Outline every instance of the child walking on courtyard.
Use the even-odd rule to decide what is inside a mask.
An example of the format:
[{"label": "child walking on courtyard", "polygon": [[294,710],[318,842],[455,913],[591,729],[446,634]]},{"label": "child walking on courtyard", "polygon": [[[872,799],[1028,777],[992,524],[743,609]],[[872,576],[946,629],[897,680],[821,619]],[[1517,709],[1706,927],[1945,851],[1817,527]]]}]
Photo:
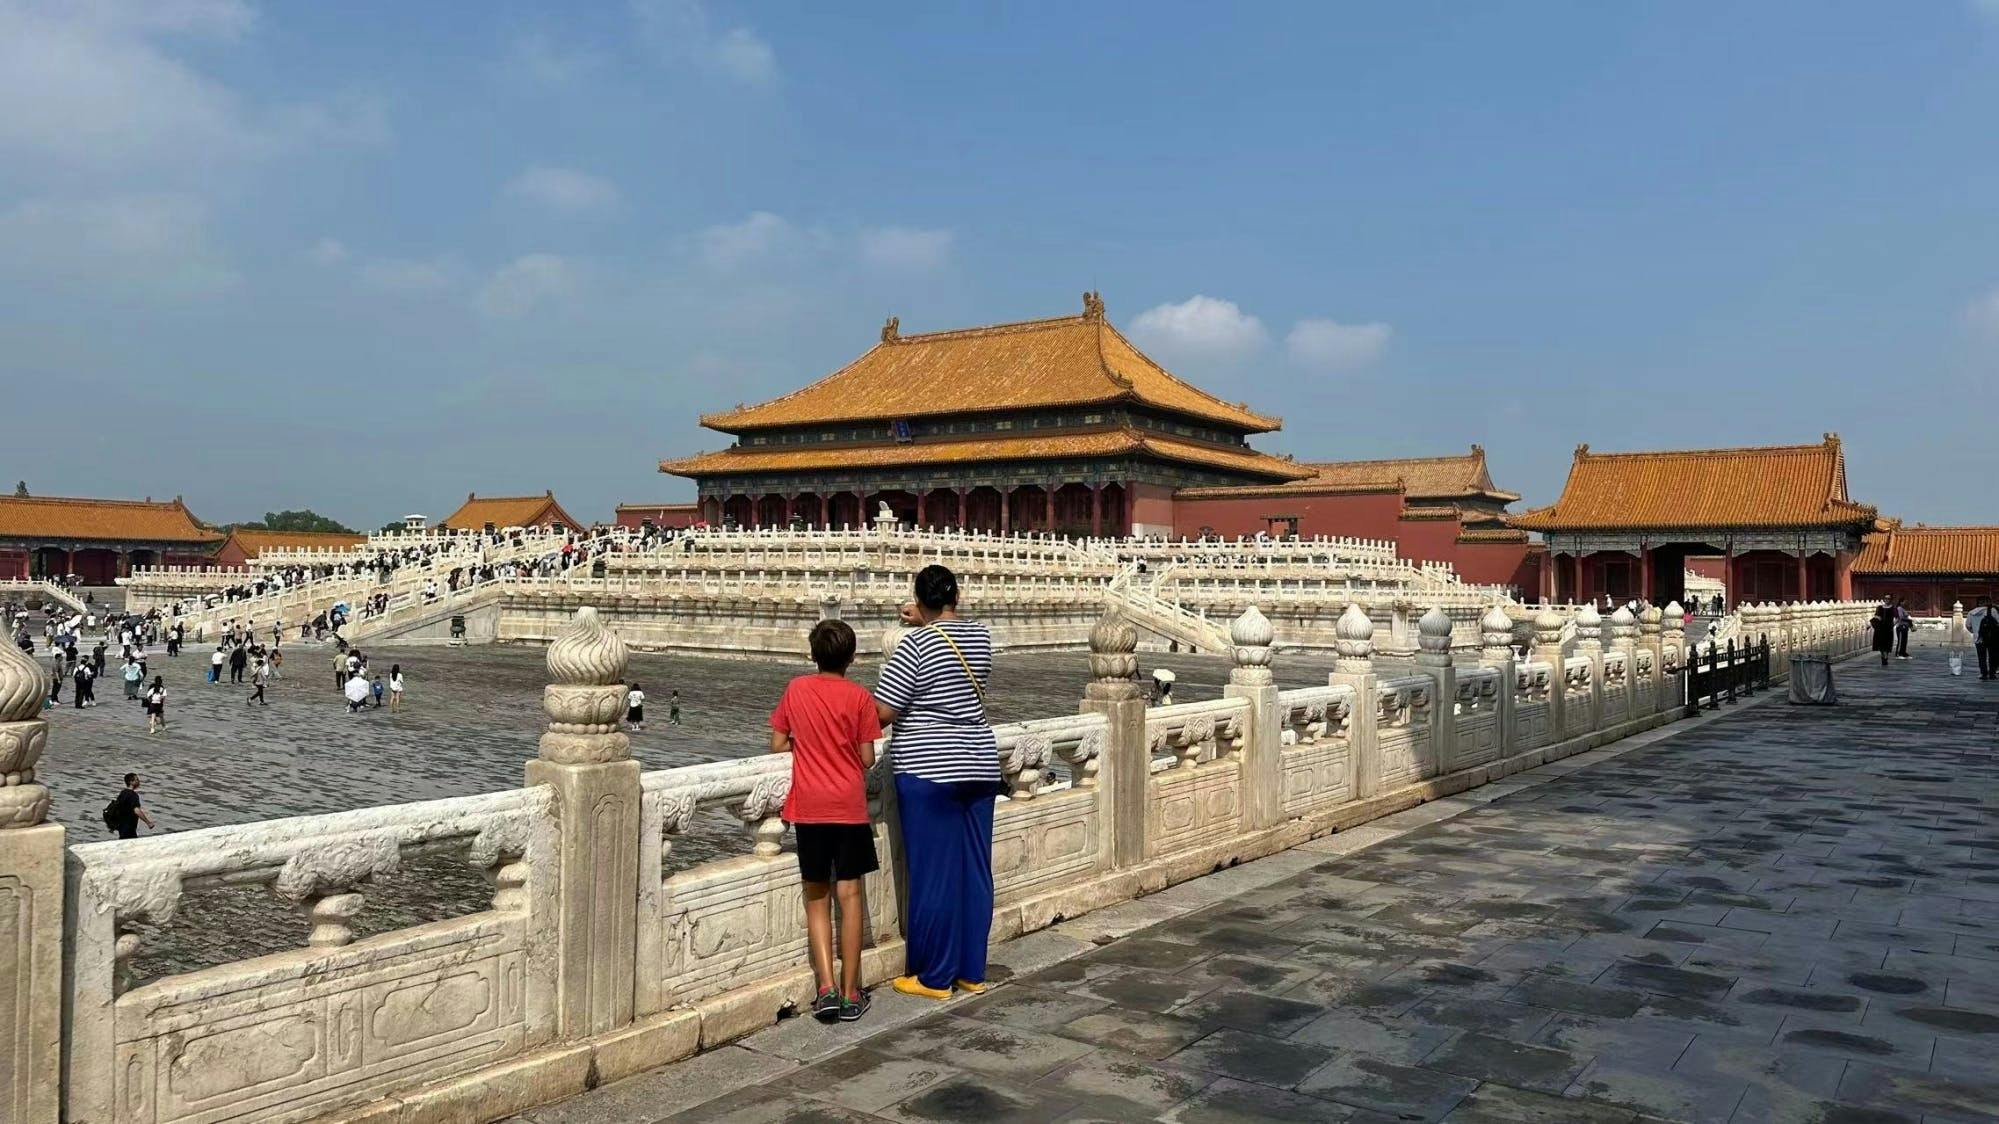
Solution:
[{"label": "child walking on courtyard", "polygon": [[[816,672],[792,679],[771,716],[771,751],[792,753],[792,780],[782,817],[794,826],[807,923],[809,954],[816,981],[813,1016],[823,1023],[860,1020],[871,1002],[861,987],[861,961],[866,915],[861,878],[879,869],[866,802],[865,771],[875,763],[874,742],[883,735],[873,699],[867,690],[845,677],[857,646],[854,632],[844,621],[827,620],[813,627],[808,640]],[[840,973],[837,982],[833,968],[833,897],[838,896]]]}]

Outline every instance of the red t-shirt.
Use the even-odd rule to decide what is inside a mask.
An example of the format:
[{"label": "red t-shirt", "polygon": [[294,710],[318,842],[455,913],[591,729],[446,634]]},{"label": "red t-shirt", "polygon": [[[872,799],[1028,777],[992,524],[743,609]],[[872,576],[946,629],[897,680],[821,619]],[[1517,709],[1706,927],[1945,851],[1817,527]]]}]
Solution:
[{"label": "red t-shirt", "polygon": [[844,677],[807,674],[791,680],[770,719],[772,729],[790,736],[793,756],[792,781],[782,815],[790,823],[868,824],[864,775],[858,748],[883,736],[874,701],[867,689]]}]

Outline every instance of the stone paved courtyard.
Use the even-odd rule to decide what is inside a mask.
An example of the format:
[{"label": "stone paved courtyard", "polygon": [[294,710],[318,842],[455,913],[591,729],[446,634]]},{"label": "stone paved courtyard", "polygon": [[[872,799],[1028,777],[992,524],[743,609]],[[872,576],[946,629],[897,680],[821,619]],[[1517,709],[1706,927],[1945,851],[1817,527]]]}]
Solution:
[{"label": "stone paved courtyard", "polygon": [[992,992],[940,1006],[881,990],[865,1023],[831,1028],[797,1018],[697,1058],[525,1114],[515,1124],[660,1121],[1303,1121],[1602,1122],[1643,1120],[1842,1123],[1999,1120],[1999,686],[1944,675],[1935,651],[1883,670],[1858,659],[1838,669],[1842,708],[1796,709],[1773,697],[1698,725],[1669,728],[1058,926],[995,949]]}]

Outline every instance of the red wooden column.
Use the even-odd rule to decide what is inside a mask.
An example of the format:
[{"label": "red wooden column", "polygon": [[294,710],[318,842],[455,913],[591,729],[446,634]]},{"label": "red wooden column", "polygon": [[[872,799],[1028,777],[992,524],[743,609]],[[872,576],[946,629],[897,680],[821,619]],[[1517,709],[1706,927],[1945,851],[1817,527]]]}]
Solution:
[{"label": "red wooden column", "polygon": [[1722,606],[1724,613],[1733,607],[1738,597],[1738,585],[1732,539],[1725,545],[1724,564],[1724,576],[1725,588]]},{"label": "red wooden column", "polygon": [[794,505],[796,498],[796,493],[783,493],[782,516],[783,525],[788,528],[791,524],[795,515]]},{"label": "red wooden column", "polygon": [[1541,601],[1545,604],[1552,604],[1555,599],[1555,570],[1561,555],[1551,552],[1543,556],[1539,578]]},{"label": "red wooden column", "polygon": [[1640,578],[1641,600],[1643,604],[1648,605],[1652,603],[1654,587],[1653,558],[1653,551],[1649,544],[1641,547],[1640,558],[1641,573]]},{"label": "red wooden column", "polygon": [[[1852,555],[1845,551],[1839,551],[1834,554],[1834,564],[1835,598],[1844,601],[1853,600],[1852,575]],[[1944,602],[1937,594],[1933,583],[1932,596],[1935,604],[1940,605]]]},{"label": "red wooden column", "polygon": [[1010,533],[1010,514],[1014,489],[999,490],[1001,505],[999,520],[999,534],[1004,535]]},{"label": "red wooden column", "polygon": [[1091,532],[1093,537],[1102,537],[1102,513],[1101,484],[1092,484],[1090,488],[1091,492]]},{"label": "red wooden column", "polygon": [[964,529],[970,529],[970,521],[968,507],[969,489],[960,486],[952,489],[955,496],[956,504],[955,522],[957,527]]},{"label": "red wooden column", "polygon": [[918,489],[917,494],[915,521],[916,527],[920,529],[927,526],[926,510],[927,506],[927,491]]},{"label": "red wooden column", "polygon": [[1802,549],[1797,557],[1796,570],[1797,580],[1795,600],[1801,601],[1810,600],[1808,581],[1808,556]]},{"label": "red wooden column", "polygon": [[1057,484],[1049,483],[1044,487],[1045,501],[1045,522],[1043,530],[1052,533],[1056,527],[1056,516],[1055,499]]}]

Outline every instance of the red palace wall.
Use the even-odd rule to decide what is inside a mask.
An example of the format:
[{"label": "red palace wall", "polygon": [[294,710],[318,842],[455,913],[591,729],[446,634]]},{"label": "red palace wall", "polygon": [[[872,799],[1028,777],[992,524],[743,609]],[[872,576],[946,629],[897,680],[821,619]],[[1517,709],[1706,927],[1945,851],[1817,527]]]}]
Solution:
[{"label": "red palace wall", "polygon": [[1174,535],[1192,534],[1181,530],[1177,517],[1183,501],[1175,501],[1172,488],[1159,485],[1139,483],[1132,486],[1130,521],[1133,526],[1172,527]]},{"label": "red palace wall", "polygon": [[701,519],[698,504],[664,504],[651,506],[621,505],[616,512],[615,522],[618,526],[639,529],[648,518],[656,528],[665,529],[686,528]]},{"label": "red palace wall", "polygon": [[[1386,539],[1397,539],[1403,498],[1397,491],[1311,496],[1281,496],[1178,499],[1172,502],[1171,524],[1177,537],[1196,538],[1206,528],[1223,537],[1252,536],[1260,532],[1284,533],[1281,523],[1274,532],[1268,516],[1299,517],[1298,533],[1305,537],[1320,535]],[[1448,524],[1455,534],[1455,523]]]},{"label": "red palace wall", "polygon": [[1962,602],[1967,612],[1976,607],[1979,596],[1985,596],[1999,603],[1999,575],[1977,575],[1938,578],[1889,576],[1854,574],[1853,579],[1855,599],[1875,601],[1906,597],[1908,610],[1915,616],[1949,616],[1954,602]]},{"label": "red palace wall", "polygon": [[1450,560],[1461,578],[1469,583],[1513,586],[1521,600],[1540,601],[1541,570],[1548,556],[1540,543],[1464,543],[1456,545],[1457,555]]}]

